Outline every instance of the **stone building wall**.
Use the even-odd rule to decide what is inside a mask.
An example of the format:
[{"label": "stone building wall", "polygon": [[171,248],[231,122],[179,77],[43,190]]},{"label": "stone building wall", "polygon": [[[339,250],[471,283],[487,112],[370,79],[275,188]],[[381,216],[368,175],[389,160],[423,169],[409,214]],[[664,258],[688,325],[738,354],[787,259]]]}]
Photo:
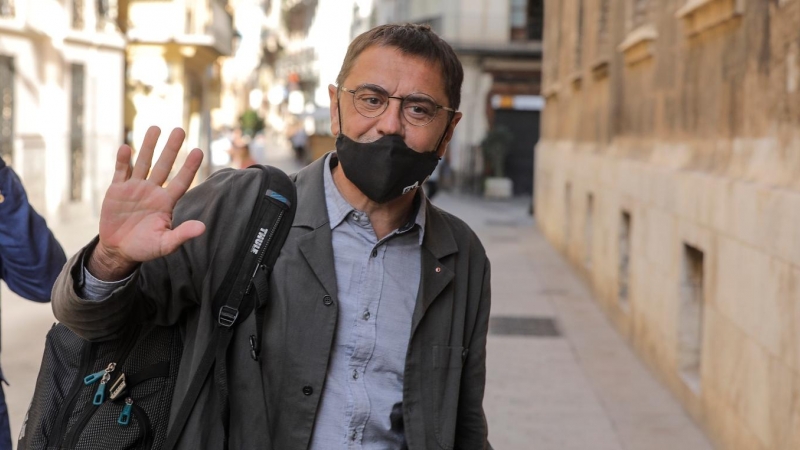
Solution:
[{"label": "stone building wall", "polygon": [[122,115],[124,88],[124,37],[112,24],[112,18],[103,16],[94,2],[65,5],[59,2],[25,1],[12,2],[0,11],[0,58],[11,61],[12,70],[4,96],[0,101],[0,114],[11,123],[9,130],[13,140],[13,152],[6,162],[12,166],[24,183],[30,203],[52,224],[99,214],[103,194],[111,181],[116,151],[123,137]]},{"label": "stone building wall", "polygon": [[547,0],[543,89],[548,102],[542,120],[542,139],[537,147],[535,202],[537,220],[545,235],[585,274],[607,314],[640,355],[678,397],[721,449],[800,449],[800,0]]}]

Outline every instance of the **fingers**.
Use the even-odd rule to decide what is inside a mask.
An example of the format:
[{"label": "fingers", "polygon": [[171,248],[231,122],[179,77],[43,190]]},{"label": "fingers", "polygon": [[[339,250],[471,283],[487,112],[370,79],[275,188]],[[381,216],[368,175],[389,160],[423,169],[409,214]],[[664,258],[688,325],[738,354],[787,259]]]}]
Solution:
[{"label": "fingers", "polygon": [[190,186],[203,160],[203,154],[200,149],[194,148],[189,154],[179,172],[172,180],[169,184],[166,189],[171,198],[175,202],[183,196]]},{"label": "fingers", "polygon": [[173,164],[185,138],[185,132],[180,128],[175,128],[171,132],[163,150],[152,170],[149,180],[159,185],[163,185],[172,169]]},{"label": "fingers", "polygon": [[155,126],[150,126],[147,131],[144,138],[132,173],[131,178],[145,179],[149,173],[155,146],[160,135],[160,129]]},{"label": "fingers", "polygon": [[178,249],[182,244],[191,239],[200,236],[205,230],[205,226],[202,222],[195,220],[190,220],[183,223],[174,229],[164,234],[162,242],[162,251],[164,255],[170,254]]},{"label": "fingers", "polygon": [[120,183],[125,181],[130,177],[131,169],[130,164],[131,152],[132,152],[130,147],[126,145],[123,145],[118,149],[115,166],[115,171],[112,179],[112,183]]}]

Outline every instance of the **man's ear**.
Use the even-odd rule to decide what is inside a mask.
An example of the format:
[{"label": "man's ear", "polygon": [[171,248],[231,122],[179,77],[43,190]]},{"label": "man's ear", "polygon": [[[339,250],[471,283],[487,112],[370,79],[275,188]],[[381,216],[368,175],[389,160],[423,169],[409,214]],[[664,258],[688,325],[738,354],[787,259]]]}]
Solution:
[{"label": "man's ear", "polygon": [[460,111],[453,114],[453,117],[449,123],[446,130],[445,135],[437,151],[437,157],[442,158],[446,152],[448,144],[452,138],[455,128],[461,119],[463,115]]},{"label": "man's ear", "polygon": [[339,114],[338,107],[339,109],[338,96],[338,90],[333,84],[329,84],[328,88],[330,101],[330,105],[329,107],[330,111],[331,131],[334,136],[338,136],[340,131]]}]

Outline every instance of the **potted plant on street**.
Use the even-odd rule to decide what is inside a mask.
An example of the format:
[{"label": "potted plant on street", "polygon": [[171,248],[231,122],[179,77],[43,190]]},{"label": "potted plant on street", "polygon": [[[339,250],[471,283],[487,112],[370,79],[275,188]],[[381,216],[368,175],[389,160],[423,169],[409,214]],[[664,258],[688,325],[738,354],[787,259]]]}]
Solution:
[{"label": "potted plant on street", "polygon": [[489,130],[481,143],[486,177],[484,180],[484,196],[492,198],[511,198],[513,191],[513,184],[511,179],[505,176],[505,165],[507,156],[514,137],[512,132],[507,128],[503,126],[497,126]]},{"label": "potted plant on street", "polygon": [[252,138],[265,128],[265,122],[263,117],[256,111],[252,109],[247,109],[239,118],[239,124],[243,134]]}]

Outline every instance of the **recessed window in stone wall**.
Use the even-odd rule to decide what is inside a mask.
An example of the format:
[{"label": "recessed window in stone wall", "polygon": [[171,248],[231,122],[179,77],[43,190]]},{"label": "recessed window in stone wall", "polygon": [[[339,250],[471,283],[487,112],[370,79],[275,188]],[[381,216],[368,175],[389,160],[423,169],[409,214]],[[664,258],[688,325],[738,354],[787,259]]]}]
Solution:
[{"label": "recessed window in stone wall", "polygon": [[576,0],[577,4],[576,35],[574,61],[574,70],[578,71],[582,68],[583,47],[582,49],[583,37],[584,13],[584,0]]},{"label": "recessed window in stone wall", "polygon": [[631,237],[632,224],[630,212],[622,211],[620,219],[618,259],[618,301],[623,310],[628,311],[630,307],[630,269]]},{"label": "recessed window in stone wall", "polygon": [[650,0],[631,0],[633,1],[631,17],[632,25],[633,28],[639,27],[647,22],[650,3]]},{"label": "recessed window in stone wall", "polygon": [[588,193],[587,196],[586,210],[584,235],[585,247],[584,263],[587,270],[591,270],[592,266],[593,227],[594,197],[592,193]]},{"label": "recessed window in stone wall", "polygon": [[606,51],[606,46],[608,43],[609,38],[610,6],[610,0],[599,0],[598,21],[598,47],[600,50],[600,54]]},{"label": "recessed window in stone wall", "polygon": [[624,54],[625,61],[627,65],[632,65],[651,58],[654,54],[654,43],[658,36],[655,26],[649,22],[649,18],[650,0],[630,0],[628,27],[628,33],[622,43],[618,46],[618,50]]},{"label": "recessed window in stone wall", "polygon": [[688,386],[695,392],[700,392],[700,368],[702,356],[702,327],[704,303],[704,254],[700,249],[684,244],[680,292],[681,296],[679,310],[678,337],[678,369],[681,377]]},{"label": "recessed window in stone wall", "polygon": [[72,15],[71,20],[72,28],[78,30],[82,30],[85,24],[84,17],[84,0],[73,0],[72,5]]},{"label": "recessed window in stone wall", "polygon": [[9,18],[13,18],[15,15],[15,4],[14,0],[0,0],[0,17]]},{"label": "recessed window in stone wall", "polygon": [[744,13],[745,7],[745,0],[688,0],[676,13],[676,17],[684,21],[686,33],[690,36],[693,36],[728,22],[739,17]]},{"label": "recessed window in stone wall", "polygon": [[597,79],[606,77],[608,74],[609,52],[610,32],[610,0],[598,0],[598,17],[596,47],[596,55],[591,67],[593,75]]},{"label": "recessed window in stone wall", "polygon": [[646,24],[637,28],[627,35],[624,41],[619,45],[618,50],[624,53],[625,63],[628,65],[633,65],[651,58],[654,54],[654,43],[658,36],[656,29],[652,24]]}]

